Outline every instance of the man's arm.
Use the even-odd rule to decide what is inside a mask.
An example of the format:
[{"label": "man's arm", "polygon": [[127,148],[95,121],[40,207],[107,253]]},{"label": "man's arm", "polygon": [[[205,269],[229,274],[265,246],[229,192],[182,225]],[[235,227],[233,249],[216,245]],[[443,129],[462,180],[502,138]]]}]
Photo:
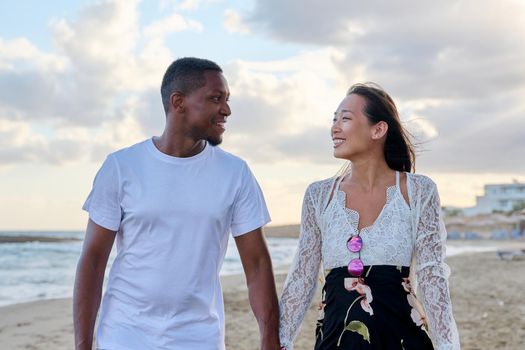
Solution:
[{"label": "man's arm", "polygon": [[73,312],[75,336],[75,349],[82,350],[92,349],[94,327],[97,314],[100,304],[104,274],[108,259],[117,232],[104,228],[89,220],[86,231],[86,234],[81,255],[77,267],[73,300]]},{"label": "man's arm", "polygon": [[279,349],[280,345],[278,332],[279,314],[279,310],[271,261],[267,246],[262,233],[262,229],[259,228],[235,238],[236,244],[240,255],[246,278],[248,289],[250,304],[258,323],[261,337],[261,350],[270,350]]}]

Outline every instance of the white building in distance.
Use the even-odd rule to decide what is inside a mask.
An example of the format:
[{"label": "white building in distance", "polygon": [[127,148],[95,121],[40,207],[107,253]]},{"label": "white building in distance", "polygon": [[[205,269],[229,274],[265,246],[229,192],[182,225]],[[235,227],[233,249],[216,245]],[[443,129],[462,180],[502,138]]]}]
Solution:
[{"label": "white building in distance", "polygon": [[521,183],[515,180],[510,184],[492,184],[484,186],[484,195],[476,197],[476,206],[464,209],[464,215],[469,216],[493,213],[494,211],[507,212],[514,210],[517,206],[521,206],[525,204],[525,183]]}]

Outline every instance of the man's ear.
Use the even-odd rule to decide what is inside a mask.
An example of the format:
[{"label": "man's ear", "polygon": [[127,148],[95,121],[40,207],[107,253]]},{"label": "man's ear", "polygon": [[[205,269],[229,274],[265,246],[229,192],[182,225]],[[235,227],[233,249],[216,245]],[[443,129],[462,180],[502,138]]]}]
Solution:
[{"label": "man's ear", "polygon": [[382,138],[387,134],[388,130],[388,124],[384,121],[379,121],[379,122],[372,126],[372,139],[374,140],[378,140]]},{"label": "man's ear", "polygon": [[170,104],[174,111],[179,112],[184,112],[184,98],[185,96],[182,92],[178,91],[174,91],[170,96]]}]

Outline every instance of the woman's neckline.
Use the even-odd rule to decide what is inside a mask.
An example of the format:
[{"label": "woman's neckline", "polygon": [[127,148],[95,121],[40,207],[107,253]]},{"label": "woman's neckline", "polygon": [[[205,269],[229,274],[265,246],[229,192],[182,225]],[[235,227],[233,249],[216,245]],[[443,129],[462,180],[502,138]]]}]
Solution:
[{"label": "woman's neckline", "polygon": [[[370,231],[376,224],[382,216],[386,208],[395,194],[395,192],[400,192],[400,175],[399,171],[395,171],[395,176],[396,180],[395,185],[387,186],[385,190],[386,196],[385,202],[381,208],[380,212],[372,222],[371,224],[360,228],[359,227],[361,216],[357,210],[347,207],[346,203],[347,193],[341,189],[341,184],[344,179],[344,175],[341,179],[337,184],[336,190],[342,193],[343,197],[341,203],[345,212],[352,214],[356,217],[356,225],[355,229],[358,235],[365,231]],[[396,190],[393,194],[392,190]]]},{"label": "woman's neckline", "polygon": [[386,190],[386,200],[379,213],[370,225],[359,228],[359,224],[361,216],[357,210],[350,208],[346,206],[346,201],[347,193],[339,188],[336,190],[342,195],[341,204],[345,212],[354,215],[355,217],[356,224],[354,228],[358,235],[365,231],[369,231],[374,228],[376,224],[381,218],[387,207],[392,200],[391,199],[395,194],[395,190],[397,189],[397,185],[387,186]]}]

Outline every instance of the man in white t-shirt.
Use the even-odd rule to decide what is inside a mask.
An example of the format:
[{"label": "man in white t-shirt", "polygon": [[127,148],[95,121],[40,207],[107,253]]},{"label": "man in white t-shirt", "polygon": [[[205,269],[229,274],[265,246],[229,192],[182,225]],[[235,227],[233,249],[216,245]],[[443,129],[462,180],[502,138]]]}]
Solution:
[{"label": "man in white t-shirt", "polygon": [[[235,239],[246,275],[250,302],[259,326],[262,349],[279,349],[278,328],[278,307],[271,262],[261,229],[270,219],[261,190],[246,163],[216,146],[221,143],[226,121],[231,112],[228,103],[229,89],[220,67],[212,61],[194,58],[182,58],[172,63],[165,73],[161,88],[162,99],[166,113],[166,124],[163,134],[110,154],[97,174],[91,191],[83,207],[89,214],[86,236],[76,275],[74,298],[75,349],[91,349],[96,318],[100,307],[96,338],[97,349],[118,350],[125,349],[224,350],[224,309],[219,274],[226,250],[230,231]],[[115,238],[117,243],[117,254],[111,269],[105,293],[101,301],[104,273]]]}]

